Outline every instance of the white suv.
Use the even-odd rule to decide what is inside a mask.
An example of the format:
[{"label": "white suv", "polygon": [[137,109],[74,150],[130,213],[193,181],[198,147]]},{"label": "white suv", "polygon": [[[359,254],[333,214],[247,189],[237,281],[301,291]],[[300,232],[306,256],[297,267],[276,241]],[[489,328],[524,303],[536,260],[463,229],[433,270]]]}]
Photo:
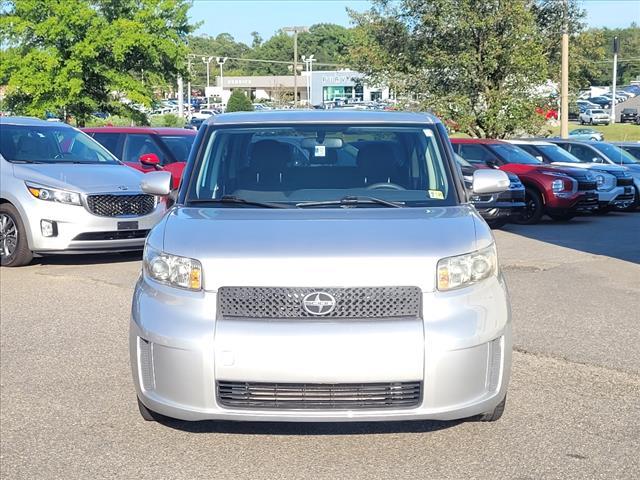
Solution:
[{"label": "white suv", "polygon": [[584,125],[586,123],[593,125],[598,124],[603,124],[608,125],[610,122],[610,115],[602,109],[588,109],[579,115],[579,119],[580,123]]}]

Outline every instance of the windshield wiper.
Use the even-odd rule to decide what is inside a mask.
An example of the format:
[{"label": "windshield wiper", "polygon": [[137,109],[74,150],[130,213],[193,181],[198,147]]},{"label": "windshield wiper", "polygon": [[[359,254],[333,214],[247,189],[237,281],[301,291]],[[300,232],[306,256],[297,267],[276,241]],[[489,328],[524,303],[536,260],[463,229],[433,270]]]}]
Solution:
[{"label": "windshield wiper", "polygon": [[350,207],[364,204],[377,204],[389,207],[398,208],[402,208],[406,205],[403,203],[390,201],[370,196],[346,196],[338,200],[320,201],[312,201],[297,203],[295,206],[299,208],[322,206],[332,206],[334,205]]},{"label": "windshield wiper", "polygon": [[191,200],[187,203],[195,205],[211,203],[234,204],[256,206],[264,208],[291,208],[289,205],[280,203],[275,203],[254,201],[245,199],[240,197],[230,195],[226,195],[218,199],[197,199]]}]

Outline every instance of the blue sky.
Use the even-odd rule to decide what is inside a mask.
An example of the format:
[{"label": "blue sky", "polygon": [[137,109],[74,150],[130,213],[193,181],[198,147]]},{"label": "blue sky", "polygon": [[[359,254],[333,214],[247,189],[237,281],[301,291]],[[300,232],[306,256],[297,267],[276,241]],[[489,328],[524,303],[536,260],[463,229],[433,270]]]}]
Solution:
[{"label": "blue sky", "polygon": [[[333,23],[349,26],[349,18],[346,12],[346,6],[358,11],[366,10],[371,2],[364,0],[195,0],[191,12],[191,20],[204,22],[197,33],[205,33],[214,36],[223,32],[231,33],[236,40],[251,43],[251,31],[258,31],[265,40],[281,27],[299,25],[310,25],[318,23]],[[626,27],[633,21],[640,23],[640,0],[584,0],[580,2],[587,11],[587,22],[590,26],[601,27]]]}]

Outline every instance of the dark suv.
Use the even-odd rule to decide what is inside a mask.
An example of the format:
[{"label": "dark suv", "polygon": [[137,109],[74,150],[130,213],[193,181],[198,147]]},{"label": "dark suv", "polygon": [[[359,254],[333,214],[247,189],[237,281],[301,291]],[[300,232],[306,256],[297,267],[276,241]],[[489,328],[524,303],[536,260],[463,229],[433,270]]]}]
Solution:
[{"label": "dark suv", "polygon": [[636,108],[624,108],[621,113],[620,122],[621,123],[629,122],[633,123],[637,121],[638,117],[638,109]]},{"label": "dark suv", "polygon": [[454,154],[459,165],[469,197],[469,200],[473,203],[477,210],[491,228],[500,228],[514,219],[521,215],[525,207],[525,189],[518,176],[512,173],[506,172],[510,181],[510,185],[508,190],[497,194],[474,194],[472,190],[473,175],[474,171],[488,167],[473,165],[465,160],[457,154]]}]

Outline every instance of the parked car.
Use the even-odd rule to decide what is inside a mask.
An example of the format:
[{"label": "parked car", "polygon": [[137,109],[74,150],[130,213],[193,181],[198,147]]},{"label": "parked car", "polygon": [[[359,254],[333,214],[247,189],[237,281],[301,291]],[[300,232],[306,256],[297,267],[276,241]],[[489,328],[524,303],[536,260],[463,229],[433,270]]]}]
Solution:
[{"label": "parked car", "polygon": [[595,125],[599,124],[608,125],[610,122],[610,117],[608,113],[601,109],[588,109],[579,115],[579,121],[582,125],[586,124]]},{"label": "parked car", "polygon": [[583,140],[600,141],[604,141],[604,134],[601,132],[593,129],[587,128],[579,128],[573,130],[569,132],[569,135],[572,140]]},{"label": "parked car", "polygon": [[614,145],[626,151],[633,156],[640,162],[640,141],[636,142],[614,142]]},{"label": "parked car", "polygon": [[520,181],[517,175],[507,172],[510,182],[509,189],[503,192],[488,194],[475,194],[473,191],[473,175],[476,170],[490,167],[473,165],[465,160],[457,154],[454,154],[457,161],[460,167],[464,182],[466,188],[471,202],[490,227],[494,229],[501,228],[515,218],[521,215],[525,207],[525,190],[524,186]]},{"label": "parked car", "polygon": [[[161,415],[186,420],[307,421],[372,421],[473,418],[496,421],[504,411],[511,364],[511,325],[508,293],[497,263],[495,244],[489,227],[468,202],[442,123],[431,115],[411,113],[296,110],[225,114],[207,120],[194,148],[175,207],[149,235],[145,250],[142,275],[135,288],[130,327],[130,356],[141,416],[150,421]],[[474,172],[473,189],[478,194],[502,192],[510,185],[506,173],[487,169]],[[295,165],[290,144],[279,142],[282,135],[302,137],[313,162]],[[170,190],[166,171],[147,174],[146,192],[167,195]]]},{"label": "parked car", "polygon": [[205,120],[211,116],[217,114],[216,110],[210,109],[202,109],[197,112],[193,113],[192,118],[200,119],[201,120]]},{"label": "parked car", "polygon": [[87,253],[141,250],[149,229],[157,223],[164,213],[164,203],[158,202],[155,196],[141,192],[140,183],[144,175],[123,165],[107,150],[82,132],[63,123],[54,123],[26,117],[1,117],[0,123],[0,262],[2,266],[16,267],[28,264],[34,256],[63,253]]},{"label": "parked car", "polygon": [[636,108],[624,108],[621,112],[620,124],[621,123],[625,123],[627,122],[634,123],[637,121],[638,117],[638,109]]},{"label": "parked car", "polygon": [[611,107],[611,98],[609,98],[605,96],[596,96],[598,97],[594,97],[588,98],[588,101],[597,105],[601,107],[602,108],[610,109]]},{"label": "parked car", "polygon": [[[626,187],[624,196],[619,197],[620,202],[617,206],[616,209],[635,208],[638,203],[638,192],[640,192],[640,172],[628,167],[636,165],[635,158],[623,150],[608,143],[600,142],[578,142],[569,140],[557,139],[548,139],[552,142],[560,146],[583,162],[596,163],[606,165],[618,165],[623,167],[622,171],[612,172],[616,175],[618,185]],[[603,144],[603,148],[598,146]]]},{"label": "parked car", "polygon": [[600,108],[600,106],[586,100],[577,100],[576,103],[580,110],[580,112],[582,112],[588,109],[596,109]]},{"label": "parked car", "polygon": [[523,140],[509,140],[509,142],[517,146],[545,163],[562,167],[581,168],[591,171],[595,177],[597,188],[599,211],[603,213],[615,208],[626,208],[629,204],[628,187],[622,185],[626,180],[621,179],[622,184],[618,185],[618,176],[624,173],[625,169],[621,167],[581,161],[566,150],[555,144],[547,141],[525,139]]},{"label": "parked car", "polygon": [[580,212],[590,212],[598,208],[598,197],[596,191],[596,181],[581,170],[548,166],[529,154],[505,141],[486,139],[466,139],[456,138],[451,140],[455,152],[473,164],[484,164],[493,168],[499,168],[517,175],[525,187],[526,210],[515,221],[522,224],[533,224],[538,222],[545,213],[554,220],[568,221]]},{"label": "parked car", "polygon": [[96,127],[83,129],[83,131],[91,136],[127,165],[145,173],[160,169],[171,172],[173,179],[173,189],[178,188],[183,170],[189,155],[191,147],[195,138],[196,132],[190,129],[170,128],[123,127]]},{"label": "parked car", "polygon": [[196,117],[192,117],[189,121],[185,128],[197,131],[206,119]]}]

